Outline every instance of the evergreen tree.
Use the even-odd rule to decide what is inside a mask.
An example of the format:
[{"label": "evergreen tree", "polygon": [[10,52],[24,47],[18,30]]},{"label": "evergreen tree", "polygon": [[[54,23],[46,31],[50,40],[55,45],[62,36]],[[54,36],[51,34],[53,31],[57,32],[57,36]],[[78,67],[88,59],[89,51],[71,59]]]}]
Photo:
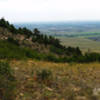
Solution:
[{"label": "evergreen tree", "polygon": [[34,34],[39,35],[40,33],[40,32],[36,27],[33,32]]}]

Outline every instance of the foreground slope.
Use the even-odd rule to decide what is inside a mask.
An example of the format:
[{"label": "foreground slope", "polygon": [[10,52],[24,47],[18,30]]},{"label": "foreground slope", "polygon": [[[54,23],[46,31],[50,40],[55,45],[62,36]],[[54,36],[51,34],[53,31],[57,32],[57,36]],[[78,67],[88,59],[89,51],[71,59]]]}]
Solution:
[{"label": "foreground slope", "polygon": [[100,65],[99,63],[81,64],[69,63],[71,64],[65,63],[57,63],[32,60],[26,61],[14,61],[16,60],[12,61],[11,60],[10,64],[14,70],[16,78],[18,82],[17,100],[99,100],[100,94],[99,95],[100,91]]}]

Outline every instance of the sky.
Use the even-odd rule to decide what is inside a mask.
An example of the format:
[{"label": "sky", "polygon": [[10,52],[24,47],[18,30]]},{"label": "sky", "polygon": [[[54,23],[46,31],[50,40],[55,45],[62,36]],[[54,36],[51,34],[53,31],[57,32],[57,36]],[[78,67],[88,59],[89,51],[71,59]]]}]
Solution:
[{"label": "sky", "polygon": [[3,17],[11,22],[42,22],[47,21],[45,22],[52,21],[83,21],[100,20],[100,0],[0,0],[0,18]]}]

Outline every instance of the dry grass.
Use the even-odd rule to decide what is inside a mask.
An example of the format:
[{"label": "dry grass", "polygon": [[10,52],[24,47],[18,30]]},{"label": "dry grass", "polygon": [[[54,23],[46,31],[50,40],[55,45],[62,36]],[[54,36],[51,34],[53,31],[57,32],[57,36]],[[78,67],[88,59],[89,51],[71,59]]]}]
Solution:
[{"label": "dry grass", "polygon": [[[65,63],[54,63],[42,61],[30,60],[28,61],[11,61],[10,64],[14,70],[15,71],[15,75],[17,79],[18,83],[18,95],[16,99],[19,100],[100,100],[99,95],[100,91],[100,63],[97,63],[83,64],[69,63],[71,64]],[[36,78],[37,72],[37,70],[41,70],[43,69],[50,70],[52,73],[52,79],[47,82],[51,84],[45,84],[41,82],[38,82]]]}]

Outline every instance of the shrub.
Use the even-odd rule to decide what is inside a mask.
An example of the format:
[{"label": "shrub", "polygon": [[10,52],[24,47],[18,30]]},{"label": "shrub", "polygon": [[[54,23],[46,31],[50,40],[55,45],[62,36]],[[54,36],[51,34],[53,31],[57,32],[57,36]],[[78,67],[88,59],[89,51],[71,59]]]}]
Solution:
[{"label": "shrub", "polygon": [[58,58],[54,55],[52,54],[48,54],[45,59],[48,61],[58,62]]},{"label": "shrub", "polygon": [[6,40],[8,40],[8,42],[12,43],[19,46],[19,45],[18,41],[13,39],[13,38],[10,37]]},{"label": "shrub", "polygon": [[14,100],[16,95],[15,91],[16,89],[16,81],[14,75],[13,77],[13,72],[10,67],[8,63],[4,62],[0,62],[0,99],[3,100]]},{"label": "shrub", "polygon": [[65,54],[64,53],[65,51],[63,49],[55,47],[56,46],[51,46],[50,49],[50,51],[59,55]]},{"label": "shrub", "polygon": [[37,71],[36,75],[37,79],[37,81],[43,83],[47,85],[50,85],[51,83],[52,76],[52,72],[49,70],[44,69]]}]

